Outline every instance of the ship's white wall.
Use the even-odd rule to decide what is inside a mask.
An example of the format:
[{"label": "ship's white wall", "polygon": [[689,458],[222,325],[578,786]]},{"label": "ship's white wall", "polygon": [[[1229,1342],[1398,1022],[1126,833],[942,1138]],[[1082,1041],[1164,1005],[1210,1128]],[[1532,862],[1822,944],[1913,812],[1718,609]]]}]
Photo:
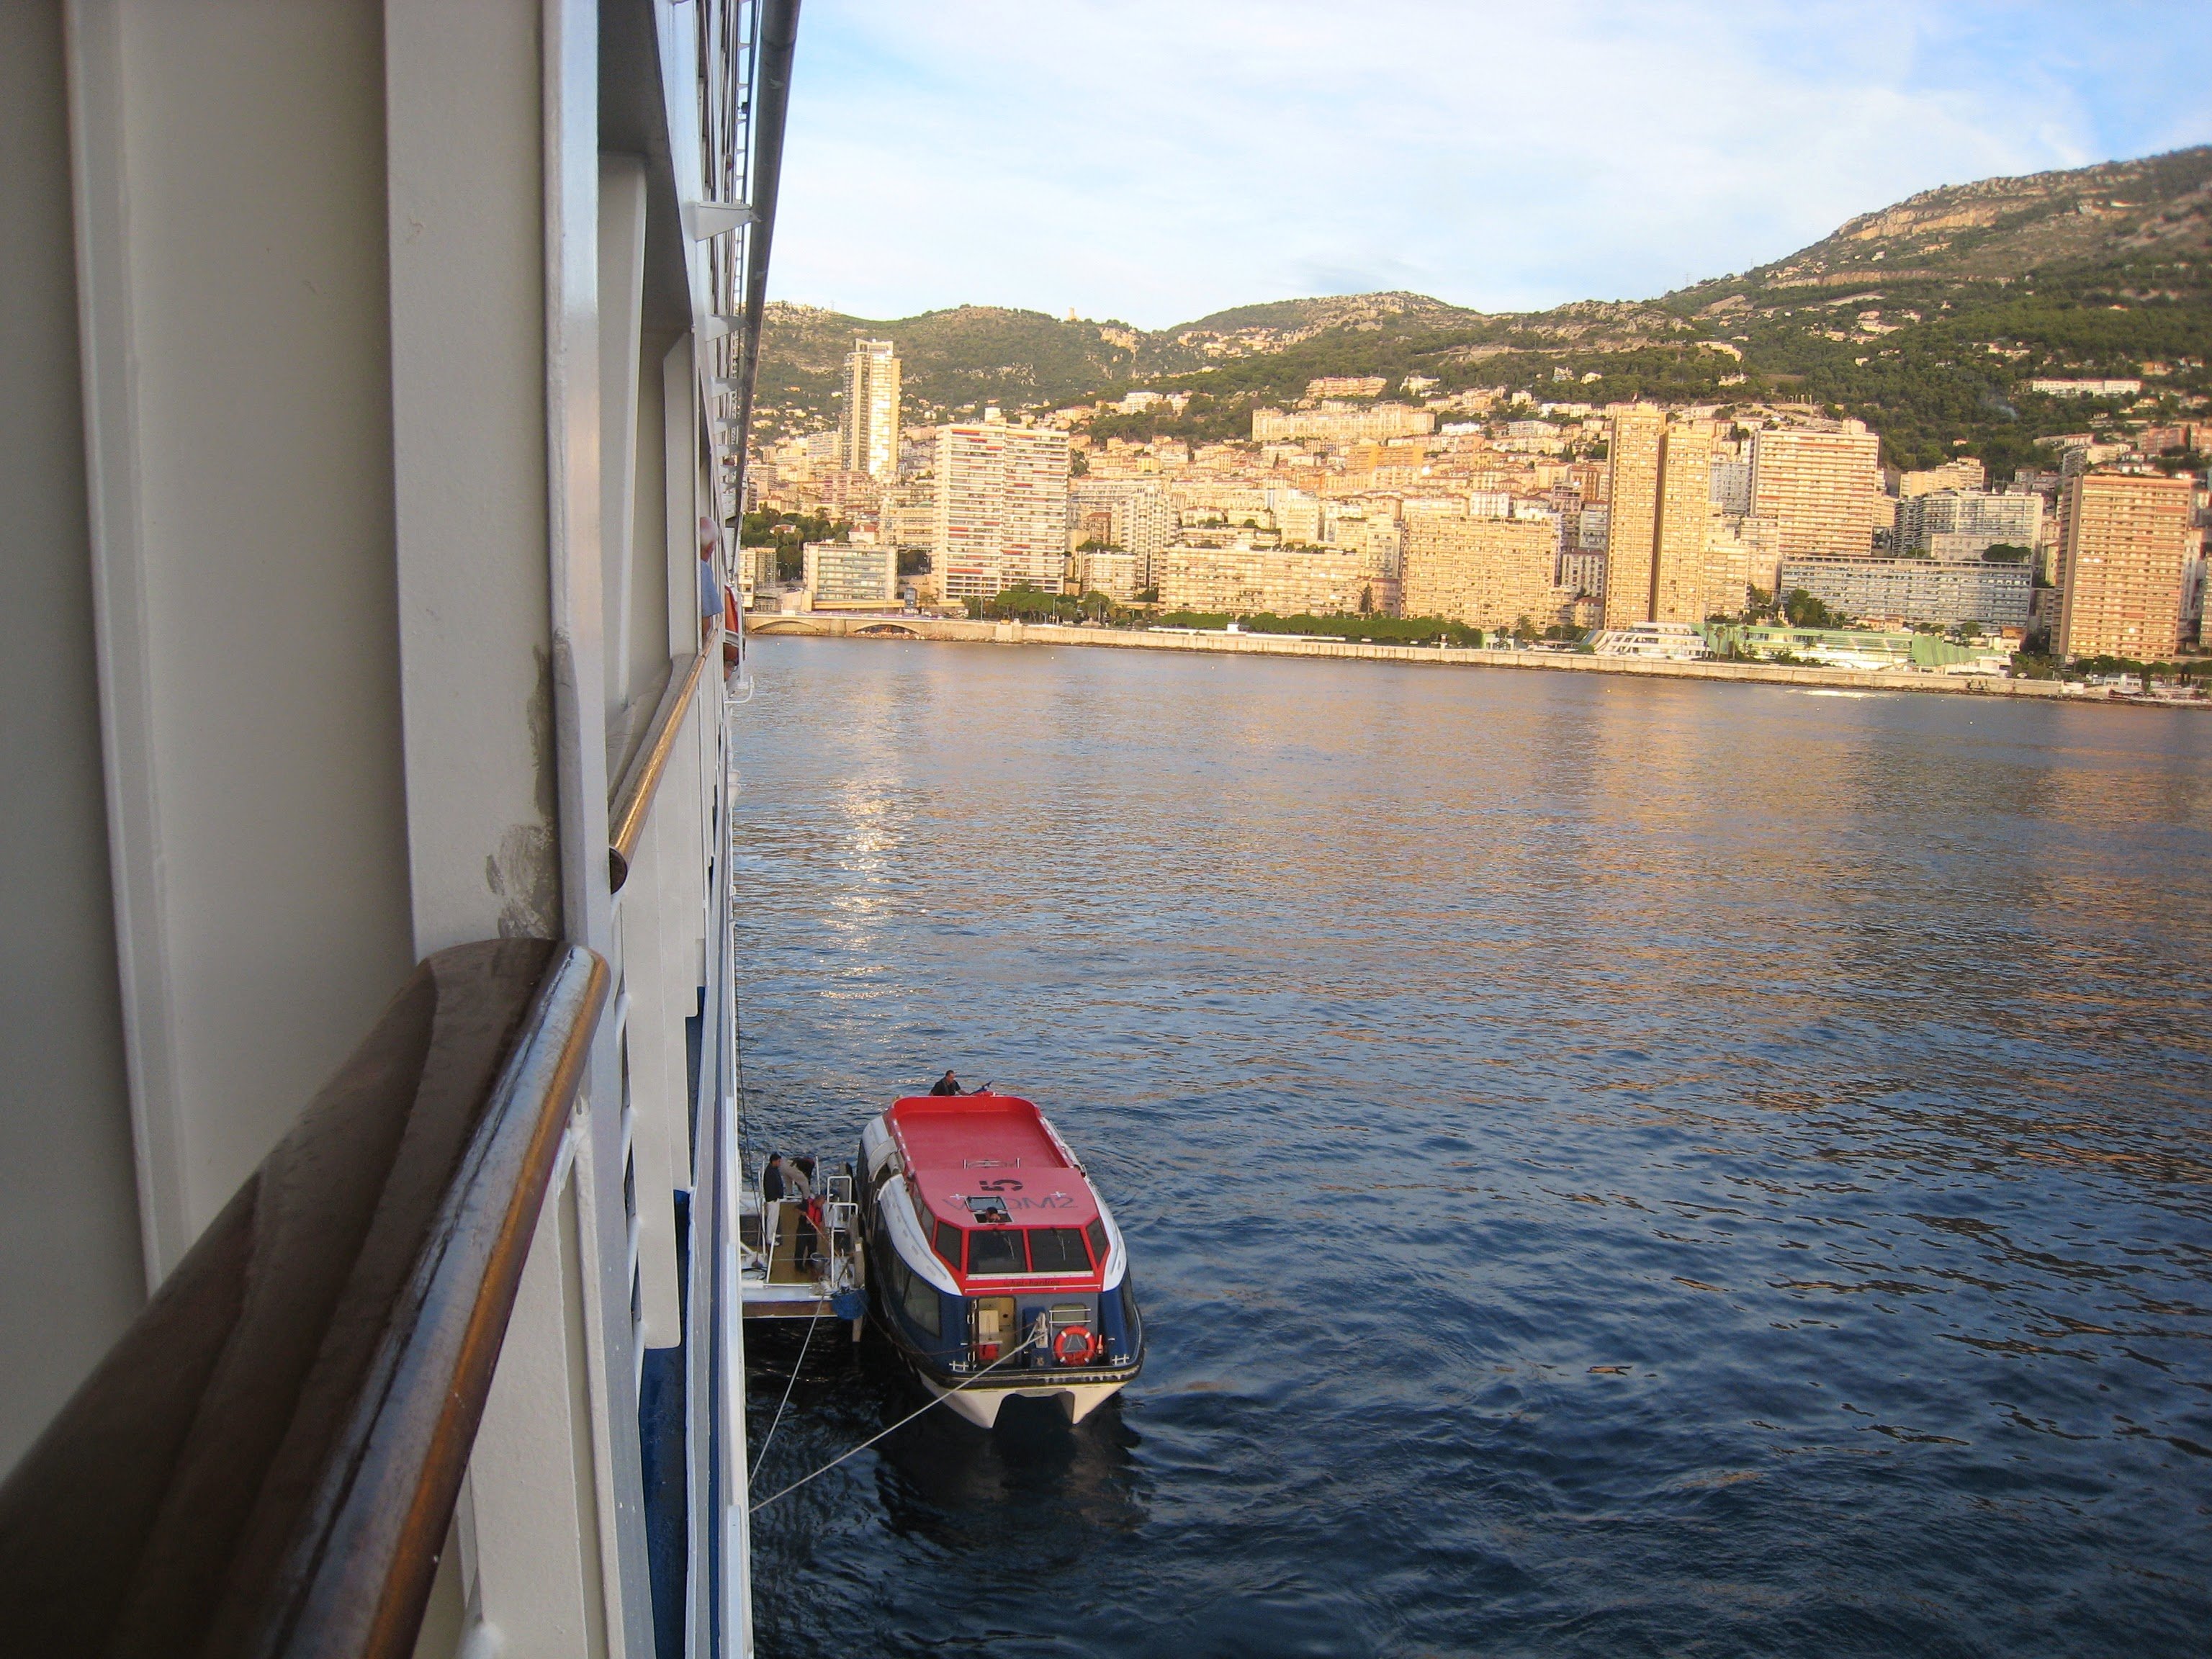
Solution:
[{"label": "ship's white wall", "polygon": [[9,870],[8,945],[0,964],[0,1472],[14,1462],[138,1310],[145,1294],[109,878],[77,346],[65,64],[61,0],[14,0],[0,8],[0,867]]}]

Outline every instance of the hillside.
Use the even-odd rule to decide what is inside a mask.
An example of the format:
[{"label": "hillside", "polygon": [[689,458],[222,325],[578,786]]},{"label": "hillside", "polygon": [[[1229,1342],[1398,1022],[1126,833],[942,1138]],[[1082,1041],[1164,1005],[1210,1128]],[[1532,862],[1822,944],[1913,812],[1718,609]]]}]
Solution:
[{"label": "hillside", "polygon": [[834,422],[842,392],[844,359],[856,336],[893,339],[898,346],[908,421],[926,420],[948,410],[990,402],[1021,408],[1054,404],[1138,373],[1138,349],[1145,337],[1125,324],[1058,321],[1041,313],[969,305],[900,319],[870,319],[779,301],[768,307],[757,403],[764,432],[807,430]]},{"label": "hillside", "polygon": [[1195,394],[1182,417],[1112,416],[1093,428],[1136,437],[1166,429],[1197,438],[1240,435],[1255,405],[1296,399],[1315,375],[1425,375],[1439,382],[1431,396],[1491,386],[1600,403],[1632,397],[1724,403],[1784,398],[1832,405],[1869,421],[1898,465],[1918,465],[1969,452],[2004,470],[2032,459],[2037,436],[2081,428],[2111,404],[2027,393],[2032,376],[2147,376],[2146,389],[2185,402],[2212,389],[2203,363],[2212,353],[2212,146],[2160,156],[1932,190],[1853,220],[1789,257],[1640,303],[1577,302],[1538,313],[1485,314],[1406,292],[1295,300],[1235,308],[1149,334],[1115,323],[1059,322],[1038,313],[970,307],[895,321],[870,321],[788,305],[774,307],[763,367],[763,409],[787,430],[831,422],[842,357],[856,331],[898,341],[915,420],[984,401],[1040,408],[1141,384],[1174,385]]}]

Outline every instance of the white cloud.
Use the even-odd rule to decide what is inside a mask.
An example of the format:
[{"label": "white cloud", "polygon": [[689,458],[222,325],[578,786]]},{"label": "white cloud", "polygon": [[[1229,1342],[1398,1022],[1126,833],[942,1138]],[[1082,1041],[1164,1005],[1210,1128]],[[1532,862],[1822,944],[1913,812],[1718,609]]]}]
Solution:
[{"label": "white cloud", "polygon": [[2063,26],[2077,9],[1803,0],[1787,8],[1654,0],[1577,5],[1201,0],[811,0],[804,15],[773,286],[778,294],[884,318],[967,301],[1116,315],[1153,327],[1227,306],[1334,289],[1406,286],[1491,310],[1644,295],[1781,255],[1858,213],[1938,183],[2081,163],[2139,137],[2158,148],[2212,136],[2212,114],[2186,75],[2149,66],[2116,37],[2177,16],[2165,9],[2107,12],[2094,51],[2076,58]]}]

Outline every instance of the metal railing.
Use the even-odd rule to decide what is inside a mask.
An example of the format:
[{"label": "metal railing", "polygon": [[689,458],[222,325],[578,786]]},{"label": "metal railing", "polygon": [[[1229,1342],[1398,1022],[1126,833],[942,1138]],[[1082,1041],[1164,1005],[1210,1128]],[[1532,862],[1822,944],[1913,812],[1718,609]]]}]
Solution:
[{"label": "metal railing", "polygon": [[412,1651],[608,984],[606,965],[591,951],[548,940],[512,939],[460,946],[432,955],[415,970],[376,1026],[216,1219],[0,1490],[0,1643],[21,1653],[404,1656]]},{"label": "metal railing", "polygon": [[660,699],[639,750],[615,789],[610,811],[610,892],[619,893],[627,880],[662,779],[695,698],[709,653],[720,649],[718,636],[701,648],[681,675],[672,674],[669,685]]}]

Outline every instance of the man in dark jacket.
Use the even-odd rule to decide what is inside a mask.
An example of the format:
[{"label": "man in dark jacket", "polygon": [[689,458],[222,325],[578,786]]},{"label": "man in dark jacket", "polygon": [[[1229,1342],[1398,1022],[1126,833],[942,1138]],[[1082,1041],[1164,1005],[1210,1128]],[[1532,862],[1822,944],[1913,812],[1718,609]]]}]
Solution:
[{"label": "man in dark jacket", "polygon": [[928,1091],[932,1097],[958,1096],[964,1092],[958,1082],[953,1071],[949,1068],[944,1075]]},{"label": "man in dark jacket", "polygon": [[760,1181],[763,1203],[781,1200],[785,1197],[786,1183],[781,1153],[771,1153]]}]

